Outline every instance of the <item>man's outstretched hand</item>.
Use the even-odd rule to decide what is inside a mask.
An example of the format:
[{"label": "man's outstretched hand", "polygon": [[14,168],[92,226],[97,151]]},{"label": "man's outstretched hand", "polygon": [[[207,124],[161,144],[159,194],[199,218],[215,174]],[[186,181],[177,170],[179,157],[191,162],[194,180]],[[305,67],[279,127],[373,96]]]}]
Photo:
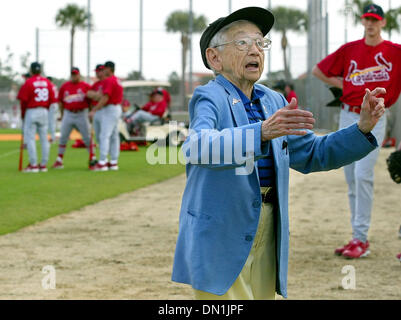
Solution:
[{"label": "man's outstretched hand", "polygon": [[369,89],[365,89],[365,94],[361,108],[360,119],[358,126],[363,133],[367,133],[373,130],[373,129],[381,117],[384,115],[385,111],[384,98],[378,98],[379,94],[380,95],[386,94],[386,89],[378,87],[371,91]]},{"label": "man's outstretched hand", "polygon": [[294,97],[286,107],[282,108],[275,113],[269,118],[263,122],[262,127],[262,141],[272,140],[281,136],[292,135],[296,135],[300,136],[308,134],[306,130],[312,130],[315,122],[315,120],[311,112],[299,109],[297,109],[297,101]]}]

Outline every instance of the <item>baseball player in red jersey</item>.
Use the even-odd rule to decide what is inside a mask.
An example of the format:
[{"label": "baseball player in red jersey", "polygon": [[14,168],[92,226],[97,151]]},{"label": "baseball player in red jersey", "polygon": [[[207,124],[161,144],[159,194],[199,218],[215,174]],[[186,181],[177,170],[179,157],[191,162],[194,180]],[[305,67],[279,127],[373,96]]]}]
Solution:
[{"label": "baseball player in red jersey", "polygon": [[167,101],[165,100],[163,92],[159,89],[155,89],[155,90],[151,92],[150,97],[150,101],[149,101],[137,111],[130,116],[126,121],[128,125],[127,124],[127,128],[129,132],[133,132],[137,131],[140,127],[141,123],[148,121],[151,122],[162,118],[167,108]]},{"label": "baseball player in red jersey", "polygon": [[[29,157],[29,164],[24,170],[24,172],[34,173],[47,171],[47,164],[49,156],[49,144],[47,139],[48,121],[48,109],[54,98],[54,92],[51,82],[46,78],[41,76],[41,65],[37,62],[33,62],[30,67],[31,75],[20,89],[18,94],[18,98],[26,109],[24,117],[24,141],[27,146]],[[39,136],[41,145],[41,161],[38,166],[35,137],[37,132]]]},{"label": "baseball player in red jersey", "polygon": [[[92,110],[94,106],[96,106],[101,98],[103,94],[103,81],[106,77],[104,71],[104,65],[102,64],[98,64],[95,69],[96,75],[96,76],[98,80],[94,83],[92,85],[87,93],[87,96],[90,100],[90,110]],[[98,139],[100,132],[100,121],[93,121],[93,126],[95,133],[96,138]]]},{"label": "baseball player in red jersey", "polygon": [[80,133],[89,153],[91,154],[90,131],[90,127],[88,115],[89,101],[86,96],[89,89],[90,85],[81,80],[80,72],[78,68],[72,68],[71,73],[71,79],[60,87],[59,94],[59,105],[62,116],[61,131],[61,135],[59,143],[58,156],[56,161],[52,167],[56,169],[63,169],[63,159],[66,147],[71,132],[75,127]]},{"label": "baseball player in red jersey", "polygon": [[[401,89],[401,63],[399,63],[401,54],[401,46],[385,40],[381,36],[381,30],[386,24],[383,11],[380,6],[373,4],[365,7],[361,20],[365,30],[365,35],[364,39],[348,43],[344,45],[324,59],[314,67],[313,74],[325,83],[343,89],[343,94],[341,98],[342,108],[340,115],[340,129],[359,121],[361,111],[360,107],[366,88],[372,90],[378,86],[385,88],[387,92],[385,99],[386,108],[390,108],[398,99]],[[351,222],[353,234],[353,239],[345,246],[335,250],[336,254],[351,258],[358,258],[366,256],[370,253],[369,249],[368,232],[370,225],[373,199],[374,167],[378,158],[380,149],[378,148],[364,158],[343,168],[348,186],[348,194],[351,213]],[[381,146],[385,135],[386,117],[382,117],[372,132],[376,138],[379,146]]]},{"label": "baseball player in red jersey", "polygon": [[[104,73],[106,78],[102,82],[102,96],[99,101],[90,113],[90,117],[93,118],[94,126],[99,128],[98,140],[100,153],[99,157],[99,161],[94,168],[94,171],[118,170],[118,161],[120,150],[120,140],[117,125],[122,113],[121,105],[123,98],[123,88],[118,78],[114,76],[115,66],[113,62],[109,61],[104,64]],[[110,158],[108,162],[108,154]]]}]

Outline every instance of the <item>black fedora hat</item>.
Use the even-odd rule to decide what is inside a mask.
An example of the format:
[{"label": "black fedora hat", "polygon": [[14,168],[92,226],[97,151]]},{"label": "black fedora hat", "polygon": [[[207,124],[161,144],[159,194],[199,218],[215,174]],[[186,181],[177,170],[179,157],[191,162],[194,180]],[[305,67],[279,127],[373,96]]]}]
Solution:
[{"label": "black fedora hat", "polygon": [[200,46],[202,58],[205,66],[210,69],[207,62],[206,55],[206,50],[209,46],[211,40],[219,30],[233,22],[241,20],[245,20],[249,21],[253,23],[259,27],[264,36],[270,31],[273,26],[275,20],[273,14],[268,10],[263,8],[257,7],[247,7],[238,10],[225,17],[220,18],[210,24],[203,33],[200,40]]}]

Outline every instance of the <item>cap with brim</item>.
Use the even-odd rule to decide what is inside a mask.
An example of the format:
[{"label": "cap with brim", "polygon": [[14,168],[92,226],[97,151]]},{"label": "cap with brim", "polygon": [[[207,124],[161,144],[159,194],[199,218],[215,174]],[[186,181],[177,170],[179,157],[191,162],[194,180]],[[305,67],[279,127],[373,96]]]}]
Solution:
[{"label": "cap with brim", "polygon": [[80,74],[80,70],[77,68],[72,68],[71,71],[72,76],[73,75]]},{"label": "cap with brim", "polygon": [[41,65],[37,62],[33,62],[32,64],[31,62],[30,69],[32,73],[37,73],[41,71]]},{"label": "cap with brim", "polygon": [[125,99],[122,101],[122,106],[125,107],[127,107],[131,105],[129,101]]},{"label": "cap with brim", "polygon": [[380,16],[376,14],[372,13],[365,13],[367,14],[363,14],[361,17],[361,18],[372,17],[378,20],[383,20],[383,17]]},{"label": "cap with brim", "polygon": [[100,64],[98,64],[95,69],[95,71],[100,71],[104,69],[105,68],[104,65]]},{"label": "cap with brim", "polygon": [[383,20],[384,18],[384,14],[383,9],[379,6],[374,4],[370,4],[365,7],[363,11],[363,16],[362,14],[361,18],[372,17],[378,20]]},{"label": "cap with brim", "polygon": [[152,96],[156,94],[163,95],[163,93],[160,89],[157,89],[153,90],[150,94],[150,96]]},{"label": "cap with brim", "polygon": [[219,31],[224,27],[228,25],[233,22],[241,20],[246,20],[251,22],[258,26],[264,36],[270,31],[273,26],[274,22],[274,17],[272,13],[266,9],[258,7],[247,7],[236,11],[225,17],[220,18],[210,24],[203,33],[200,40],[200,46],[202,58],[205,66],[209,69],[208,63],[206,57],[206,50],[209,46],[210,42],[215,35]]}]

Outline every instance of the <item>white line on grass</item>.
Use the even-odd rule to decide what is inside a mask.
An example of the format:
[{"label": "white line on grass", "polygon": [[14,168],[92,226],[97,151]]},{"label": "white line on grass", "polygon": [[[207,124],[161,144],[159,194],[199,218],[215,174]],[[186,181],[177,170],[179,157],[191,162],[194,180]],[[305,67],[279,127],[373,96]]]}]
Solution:
[{"label": "white line on grass", "polygon": [[12,155],[19,152],[19,150],[14,150],[12,151],[11,151],[7,153],[0,155],[0,159],[3,158],[7,157],[8,156]]}]

